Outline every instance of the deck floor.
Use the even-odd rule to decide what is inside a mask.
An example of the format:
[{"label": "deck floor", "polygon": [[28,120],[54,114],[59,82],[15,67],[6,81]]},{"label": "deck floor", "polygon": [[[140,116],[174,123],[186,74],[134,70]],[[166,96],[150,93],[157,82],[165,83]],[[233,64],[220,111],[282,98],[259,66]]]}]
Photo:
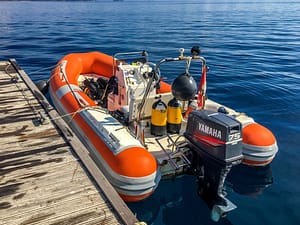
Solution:
[{"label": "deck floor", "polygon": [[[21,225],[30,224],[119,224],[135,224],[137,220],[126,207],[125,203],[117,197],[113,189],[111,196],[106,194],[112,188],[105,178],[97,175],[106,190],[105,194],[95,179],[92,173],[88,172],[84,163],[62,134],[62,131],[56,128],[57,124],[36,98],[37,92],[28,86],[19,70],[14,67],[11,61],[0,61],[0,175],[0,224],[17,224]],[[74,139],[73,134],[69,135]]]}]

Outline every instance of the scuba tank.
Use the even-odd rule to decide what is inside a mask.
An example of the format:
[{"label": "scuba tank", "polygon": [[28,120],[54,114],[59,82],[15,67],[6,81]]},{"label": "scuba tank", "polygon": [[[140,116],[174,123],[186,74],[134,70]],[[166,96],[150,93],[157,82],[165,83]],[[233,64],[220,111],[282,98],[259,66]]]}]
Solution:
[{"label": "scuba tank", "polygon": [[85,79],[83,83],[84,87],[83,91],[84,91],[85,94],[89,96],[92,100],[94,100],[98,98],[99,98],[98,90],[98,86],[96,82],[92,79]]},{"label": "scuba tank", "polygon": [[161,136],[166,134],[167,113],[167,106],[159,97],[158,101],[154,102],[152,106],[151,121],[151,134],[157,136]]},{"label": "scuba tank", "polygon": [[168,102],[167,111],[167,132],[170,133],[179,133],[181,126],[182,119],[182,115],[181,106],[178,100],[175,97]]}]

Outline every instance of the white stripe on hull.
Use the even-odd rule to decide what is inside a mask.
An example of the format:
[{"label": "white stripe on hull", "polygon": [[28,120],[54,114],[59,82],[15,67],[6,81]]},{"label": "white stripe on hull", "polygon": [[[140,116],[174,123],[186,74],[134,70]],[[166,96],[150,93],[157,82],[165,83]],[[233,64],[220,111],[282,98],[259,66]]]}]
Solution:
[{"label": "white stripe on hull", "polygon": [[[70,116],[63,117],[68,123],[73,130],[83,143],[89,150],[97,164],[100,169],[109,181],[114,187],[118,193],[129,196],[137,196],[142,195],[153,192],[156,188],[160,180],[161,176],[159,170],[147,176],[136,178],[138,177],[131,177],[123,176],[114,172],[98,152],[93,144],[91,143],[86,135],[80,128],[76,123]],[[65,115],[68,113],[58,99],[53,94],[50,89],[50,96],[57,110],[59,111],[60,115]]]}]

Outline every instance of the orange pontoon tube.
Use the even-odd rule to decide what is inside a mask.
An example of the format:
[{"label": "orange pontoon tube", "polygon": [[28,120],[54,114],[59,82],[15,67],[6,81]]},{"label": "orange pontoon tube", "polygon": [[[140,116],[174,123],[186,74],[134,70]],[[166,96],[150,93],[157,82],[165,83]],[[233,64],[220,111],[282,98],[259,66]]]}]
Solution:
[{"label": "orange pontoon tube", "polygon": [[[104,174],[109,180],[125,201],[138,201],[150,195],[157,186],[160,179],[160,175],[156,159],[135,139],[124,132],[120,129],[123,126],[114,118],[99,112],[94,101],[87,96],[79,86],[78,80],[80,75],[91,74],[94,76],[104,77],[108,79],[113,75],[113,62],[115,62],[112,57],[102,53],[96,52],[89,53],[72,53],[62,58],[52,73],[50,81],[50,95],[53,102],[61,115],[68,115],[69,123],[78,136],[83,140],[84,144],[90,148],[91,154]],[[113,135],[124,135],[124,140],[114,144]],[[110,131],[111,127],[122,131],[114,133]],[[107,124],[109,120],[110,125]]]}]

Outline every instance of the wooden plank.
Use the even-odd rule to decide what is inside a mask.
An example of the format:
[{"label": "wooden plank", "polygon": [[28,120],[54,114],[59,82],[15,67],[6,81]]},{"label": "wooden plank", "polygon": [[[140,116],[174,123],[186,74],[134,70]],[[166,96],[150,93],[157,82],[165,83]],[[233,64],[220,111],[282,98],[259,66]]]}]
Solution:
[{"label": "wooden plank", "polygon": [[127,206],[124,201],[122,201],[117,193],[99,169],[95,163],[91,158],[87,150],[75,135],[70,129],[63,119],[60,118],[58,114],[48,102],[45,97],[32,82],[25,72],[20,69],[18,65],[14,59],[10,60],[10,61],[15,68],[18,72],[18,73],[24,81],[41,104],[48,113],[51,118],[56,118],[55,123],[59,128],[62,132],[65,137],[73,148],[97,184],[103,192],[107,197],[114,208],[119,214],[121,218],[125,224],[133,224],[138,222],[136,218],[132,213]]},{"label": "wooden plank", "polygon": [[[20,69],[15,60],[8,62],[0,62],[0,98],[1,102],[0,111],[0,218],[0,224],[134,224],[139,222],[121,199],[89,156],[88,152],[85,148],[36,87],[24,71]],[[50,118],[58,118],[55,122]],[[59,135],[64,134],[64,139]],[[54,127],[60,127],[59,131]]]}]

